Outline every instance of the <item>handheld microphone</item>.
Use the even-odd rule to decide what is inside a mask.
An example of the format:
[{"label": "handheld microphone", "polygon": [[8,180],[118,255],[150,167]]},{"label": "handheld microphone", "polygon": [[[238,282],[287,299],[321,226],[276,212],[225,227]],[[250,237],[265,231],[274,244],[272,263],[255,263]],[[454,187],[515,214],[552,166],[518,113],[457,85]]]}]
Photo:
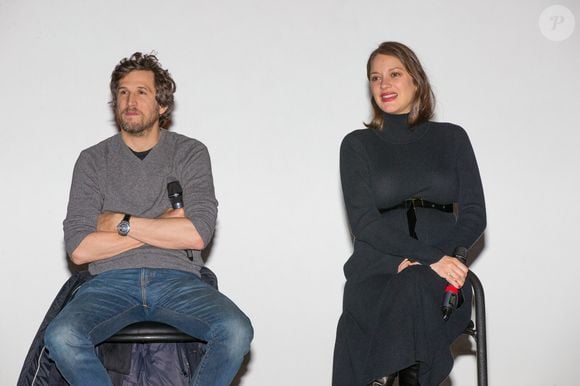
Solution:
[{"label": "handheld microphone", "polygon": [[[463,302],[463,295],[461,290],[450,284],[447,284],[445,288],[445,292],[441,308],[444,320],[447,321],[450,317],[453,311],[457,308],[461,306]],[[467,261],[467,249],[464,247],[457,247],[454,252],[454,257],[458,258],[465,265]]]},{"label": "handheld microphone", "polygon": [[183,208],[184,204],[183,203],[183,190],[178,180],[167,183],[167,188],[169,199],[171,203],[173,209]]},{"label": "handheld microphone", "polygon": [[[183,200],[183,190],[178,180],[175,180],[168,183],[167,186],[168,196],[171,203],[173,209],[183,208],[184,205]],[[193,255],[192,250],[188,249],[186,251],[188,259],[193,262]]]}]

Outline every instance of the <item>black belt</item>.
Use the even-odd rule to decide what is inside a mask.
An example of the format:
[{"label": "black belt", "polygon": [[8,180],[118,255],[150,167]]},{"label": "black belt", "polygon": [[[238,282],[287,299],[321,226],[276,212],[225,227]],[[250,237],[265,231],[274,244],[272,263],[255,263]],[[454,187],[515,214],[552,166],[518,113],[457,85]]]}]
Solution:
[{"label": "black belt", "polygon": [[416,217],[415,208],[427,208],[434,209],[445,212],[452,213],[453,211],[453,203],[447,204],[439,204],[435,203],[419,198],[412,198],[406,200],[399,204],[389,208],[383,209],[379,209],[380,214],[396,209],[407,209],[407,215],[409,234],[412,238],[418,239],[415,230],[416,221]]}]

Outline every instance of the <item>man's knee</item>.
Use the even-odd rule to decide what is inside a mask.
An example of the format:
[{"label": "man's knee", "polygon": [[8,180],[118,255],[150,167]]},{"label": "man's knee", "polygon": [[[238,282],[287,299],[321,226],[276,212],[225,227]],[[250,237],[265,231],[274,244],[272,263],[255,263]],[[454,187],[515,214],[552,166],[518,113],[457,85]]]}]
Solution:
[{"label": "man's knee", "polygon": [[227,346],[232,355],[243,355],[249,351],[254,332],[252,325],[248,317],[241,312],[232,315],[215,326],[216,334],[221,343]]},{"label": "man's knee", "polygon": [[57,318],[50,323],[44,333],[44,342],[52,358],[59,357],[67,357],[74,353],[75,349],[92,344],[89,337],[85,337],[82,333],[77,330],[74,325]]}]

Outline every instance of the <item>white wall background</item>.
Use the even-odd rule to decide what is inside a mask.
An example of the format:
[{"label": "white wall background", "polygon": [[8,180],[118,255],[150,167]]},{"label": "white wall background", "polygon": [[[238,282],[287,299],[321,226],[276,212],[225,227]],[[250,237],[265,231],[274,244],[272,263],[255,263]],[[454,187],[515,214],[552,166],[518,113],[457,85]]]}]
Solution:
[{"label": "white wall background", "polygon": [[[472,267],[483,280],[487,290],[490,385],[578,385],[576,367],[580,353],[580,309],[577,295],[579,194],[578,169],[580,162],[577,112],[580,105],[580,28],[564,41],[553,42],[541,33],[537,20],[553,0],[424,1],[352,0],[140,1],[0,0],[0,103],[2,120],[0,162],[1,264],[0,385],[15,384],[28,347],[52,299],[69,274],[62,242],[62,227],[73,164],[81,150],[115,133],[107,103],[109,75],[117,61],[135,51],[156,51],[163,65],[169,68],[178,85],[174,130],[202,140],[210,149],[220,207],[218,230],[208,265],[219,274],[221,288],[252,318],[256,333],[249,364],[241,385],[329,385],[335,329],[340,312],[343,281],[342,266],[352,251],[339,188],[338,151],[342,137],[369,117],[364,67],[368,54],[383,40],[399,40],[411,46],[423,61],[438,96],[438,120],[455,122],[467,128],[478,156],[488,205],[488,223],[483,251]],[[451,385],[475,385],[475,360],[470,355],[458,357],[451,379]],[[578,0],[560,0],[576,17],[580,17]]]}]

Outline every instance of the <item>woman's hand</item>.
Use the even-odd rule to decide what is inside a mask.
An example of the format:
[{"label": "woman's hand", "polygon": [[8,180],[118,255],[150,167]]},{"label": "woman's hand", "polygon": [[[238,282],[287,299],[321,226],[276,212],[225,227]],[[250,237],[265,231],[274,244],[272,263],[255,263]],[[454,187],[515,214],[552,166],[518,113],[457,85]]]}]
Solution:
[{"label": "woman's hand", "polygon": [[468,268],[456,258],[447,255],[442,257],[439,261],[430,265],[430,266],[438,275],[446,280],[450,284],[457,288],[461,288],[463,286],[468,273]]},{"label": "woman's hand", "polygon": [[405,269],[412,265],[420,265],[420,263],[416,261],[413,261],[407,258],[406,258],[399,264],[398,268],[397,273],[399,273],[403,271]]}]

